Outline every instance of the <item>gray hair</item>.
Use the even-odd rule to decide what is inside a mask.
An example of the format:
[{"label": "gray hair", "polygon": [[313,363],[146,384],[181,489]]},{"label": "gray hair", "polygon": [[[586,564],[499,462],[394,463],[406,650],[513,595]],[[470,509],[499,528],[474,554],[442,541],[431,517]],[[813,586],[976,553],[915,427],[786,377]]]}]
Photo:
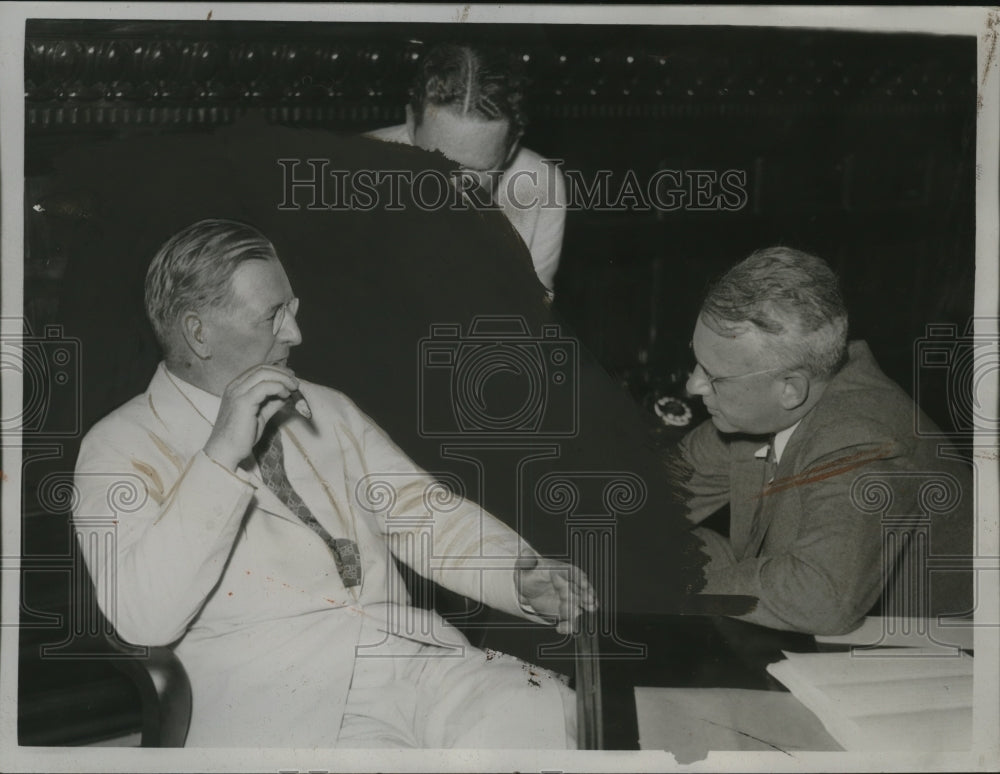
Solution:
[{"label": "gray hair", "polygon": [[146,311],[161,346],[167,353],[173,328],[179,316],[185,311],[224,307],[232,296],[231,278],[238,266],[247,260],[278,260],[271,242],[253,227],[236,221],[217,219],[206,219],[190,225],[168,239],[154,256],[147,273],[145,284]]},{"label": "gray hair", "polygon": [[724,274],[709,290],[701,309],[702,316],[711,327],[727,332],[755,331],[764,337],[771,360],[784,368],[801,368],[814,377],[829,378],[846,363],[848,319],[837,276],[822,259],[801,251],[781,246],[758,250]]}]

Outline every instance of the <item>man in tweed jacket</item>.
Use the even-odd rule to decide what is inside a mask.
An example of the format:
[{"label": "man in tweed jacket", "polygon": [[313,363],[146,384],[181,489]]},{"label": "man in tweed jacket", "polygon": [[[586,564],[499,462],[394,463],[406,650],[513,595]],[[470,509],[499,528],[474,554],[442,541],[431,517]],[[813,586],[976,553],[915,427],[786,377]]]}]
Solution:
[{"label": "man in tweed jacket", "polygon": [[[728,503],[730,510],[729,536],[699,526],[708,554],[705,593],[751,595],[759,600],[745,619],[772,628],[820,634],[844,633],[855,629],[895,578],[919,578],[907,587],[895,586],[893,614],[963,613],[971,608],[970,576],[962,573],[926,573],[913,563],[928,546],[914,538],[927,527],[931,555],[970,555],[972,480],[964,466],[942,457],[934,440],[915,435],[917,408],[903,390],[882,373],[864,341],[847,342],[847,315],[835,275],[820,258],[780,246],[756,252],[721,278],[705,299],[693,333],[692,348],[697,363],[686,388],[702,398],[711,417],[682,440],[677,470],[686,490],[690,518],[697,524]],[[917,577],[901,569],[917,569]]]}]

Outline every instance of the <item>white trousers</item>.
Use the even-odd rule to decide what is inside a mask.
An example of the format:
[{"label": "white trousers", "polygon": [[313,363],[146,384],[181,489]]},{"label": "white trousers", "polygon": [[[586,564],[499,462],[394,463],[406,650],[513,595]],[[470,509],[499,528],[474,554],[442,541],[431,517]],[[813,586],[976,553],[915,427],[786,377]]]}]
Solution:
[{"label": "white trousers", "polygon": [[461,650],[450,650],[395,637],[390,655],[361,655],[357,657],[337,746],[352,748],[574,749],[576,745],[575,695],[560,676],[497,651],[482,651],[467,645]]}]

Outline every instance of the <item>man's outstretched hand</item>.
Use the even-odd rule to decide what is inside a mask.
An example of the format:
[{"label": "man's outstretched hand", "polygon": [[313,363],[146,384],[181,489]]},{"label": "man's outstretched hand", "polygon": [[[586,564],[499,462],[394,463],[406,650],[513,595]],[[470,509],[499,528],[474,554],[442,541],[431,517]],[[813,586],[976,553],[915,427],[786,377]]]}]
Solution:
[{"label": "man's outstretched hand", "polygon": [[571,633],[575,628],[577,620],[583,611],[593,611],[597,609],[597,597],[584,572],[575,566],[553,559],[544,558],[534,554],[526,554],[519,557],[515,564],[515,578],[519,599],[522,605],[529,606],[541,617],[551,620],[561,634]]}]

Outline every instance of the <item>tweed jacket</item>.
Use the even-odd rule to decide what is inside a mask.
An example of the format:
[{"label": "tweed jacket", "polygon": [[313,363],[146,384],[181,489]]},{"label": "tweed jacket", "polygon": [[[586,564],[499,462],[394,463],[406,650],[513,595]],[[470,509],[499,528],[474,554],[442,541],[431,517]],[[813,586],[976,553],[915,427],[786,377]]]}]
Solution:
[{"label": "tweed jacket", "polygon": [[[966,467],[939,454],[935,439],[915,435],[917,407],[901,388],[882,374],[865,342],[851,342],[848,363],[831,381],[822,397],[792,433],[769,486],[764,450],[770,439],[721,434],[709,420],[696,428],[679,444],[690,518],[697,524],[728,503],[730,510],[729,537],[704,527],[696,529],[709,555],[704,593],[750,595],[758,599],[757,607],[743,618],[772,628],[819,633],[844,633],[858,626],[890,581],[905,575],[899,565],[914,566],[918,532],[928,533],[930,553],[971,555],[972,479]],[[930,576],[933,596],[923,587],[909,589],[903,614],[914,615],[931,611],[966,612],[971,598],[970,578]]]}]

